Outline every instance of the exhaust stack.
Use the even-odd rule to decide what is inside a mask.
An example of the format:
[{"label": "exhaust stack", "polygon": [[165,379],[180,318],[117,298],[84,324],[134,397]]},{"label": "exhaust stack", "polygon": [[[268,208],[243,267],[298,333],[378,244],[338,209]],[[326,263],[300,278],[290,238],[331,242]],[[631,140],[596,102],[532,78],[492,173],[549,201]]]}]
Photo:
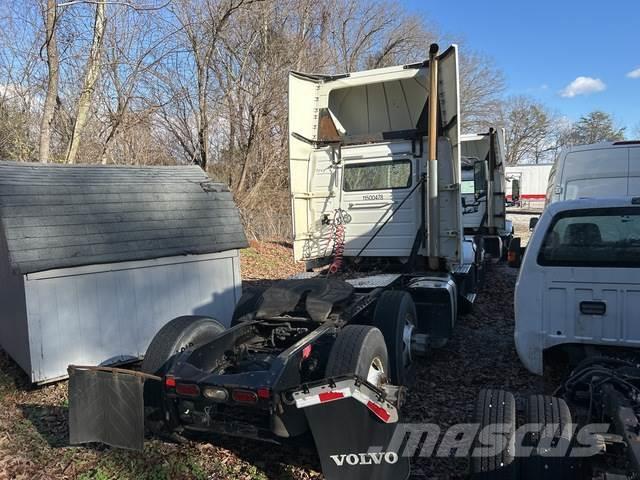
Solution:
[{"label": "exhaust stack", "polygon": [[427,211],[428,233],[428,251],[427,249],[429,267],[432,271],[439,269],[440,263],[439,247],[440,227],[438,193],[438,165],[437,154],[438,124],[438,53],[439,47],[436,43],[430,45],[429,54],[429,64],[430,84],[428,100],[429,102],[428,109],[428,162],[427,166],[428,180],[428,194]]}]

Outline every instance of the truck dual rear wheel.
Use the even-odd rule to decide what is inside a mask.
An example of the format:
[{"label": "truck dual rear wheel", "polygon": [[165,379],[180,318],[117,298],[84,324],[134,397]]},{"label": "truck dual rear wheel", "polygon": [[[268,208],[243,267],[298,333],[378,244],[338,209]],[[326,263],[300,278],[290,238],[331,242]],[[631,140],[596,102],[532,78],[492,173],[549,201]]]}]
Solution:
[{"label": "truck dual rear wheel", "polygon": [[384,339],[380,330],[374,327],[365,325],[348,325],[339,332],[330,352],[325,373],[326,377],[335,377],[343,375],[355,374],[372,384],[379,387],[387,382],[389,363]]},{"label": "truck dual rear wheel", "polygon": [[377,302],[374,314],[373,323],[383,334],[389,357],[390,368],[389,373],[390,382],[395,385],[407,385],[410,381],[413,363],[411,352],[411,343],[417,319],[415,304],[410,294],[404,291],[384,291]]},{"label": "truck dual rear wheel", "polygon": [[[529,396],[527,403],[526,424],[540,424],[544,426],[540,433],[530,434],[527,443],[536,448],[531,456],[522,459],[521,473],[524,480],[530,480],[542,478],[561,478],[567,480],[571,478],[577,478],[577,472],[568,456],[573,431],[571,413],[566,403],[563,399],[551,396],[539,395]],[[561,450],[567,448],[564,456],[559,456],[550,452],[545,452],[544,449],[552,447]]]},{"label": "truck dual rear wheel", "polygon": [[[482,389],[476,405],[475,420],[479,425],[479,434],[472,450],[473,454],[471,461],[471,478],[477,480],[481,479],[492,480],[509,480],[516,479],[518,475],[515,454],[515,440],[516,418],[515,399],[512,393],[503,390],[489,389]],[[483,453],[482,449],[494,441],[490,438],[483,439],[483,435],[493,436],[484,428],[494,425],[500,430],[495,432],[495,438],[501,438],[504,443],[496,445],[499,453],[491,452]]]},{"label": "truck dual rear wheel", "polygon": [[173,319],[160,329],[151,342],[144,357],[141,368],[143,372],[159,376],[163,376],[168,369],[174,356],[188,348],[196,348],[207,343],[224,331],[225,327],[213,318],[201,316],[182,316]]}]

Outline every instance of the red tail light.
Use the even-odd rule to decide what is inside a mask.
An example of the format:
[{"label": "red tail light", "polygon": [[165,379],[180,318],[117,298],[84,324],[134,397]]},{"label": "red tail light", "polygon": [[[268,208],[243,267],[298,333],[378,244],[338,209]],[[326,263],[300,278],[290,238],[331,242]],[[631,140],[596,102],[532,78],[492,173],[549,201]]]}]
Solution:
[{"label": "red tail light", "polygon": [[175,388],[176,386],[176,381],[174,377],[172,376],[166,376],[165,379],[165,387],[168,388]]},{"label": "red tail light", "polygon": [[269,388],[260,388],[257,390],[257,394],[260,399],[270,399],[271,395],[271,392]]},{"label": "red tail light", "polygon": [[176,392],[178,395],[195,397],[200,395],[200,390],[198,386],[194,384],[189,384],[177,383],[176,388]]},{"label": "red tail light", "polygon": [[312,345],[310,344],[306,346],[305,346],[302,352],[302,359],[304,360],[310,357],[310,356],[312,352]]},{"label": "red tail light", "polygon": [[341,392],[328,391],[330,392],[319,393],[319,401],[322,403],[328,402],[344,398],[344,394]]},{"label": "red tail light", "polygon": [[383,421],[386,422],[390,419],[390,414],[381,406],[371,401],[369,401],[367,405],[368,408],[379,418]]},{"label": "red tail light", "polygon": [[232,399],[237,402],[240,403],[254,404],[258,402],[258,397],[255,392],[250,391],[246,390],[234,390],[232,393]]}]

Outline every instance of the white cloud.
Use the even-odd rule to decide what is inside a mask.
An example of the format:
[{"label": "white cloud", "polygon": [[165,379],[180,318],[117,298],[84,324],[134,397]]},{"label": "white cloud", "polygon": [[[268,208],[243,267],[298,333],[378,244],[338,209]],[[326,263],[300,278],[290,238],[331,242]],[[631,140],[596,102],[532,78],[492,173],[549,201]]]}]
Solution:
[{"label": "white cloud", "polygon": [[562,97],[571,98],[580,95],[586,95],[606,90],[606,85],[602,80],[590,77],[579,76],[560,92]]},{"label": "white cloud", "polygon": [[636,69],[631,71],[626,74],[627,77],[633,79],[640,79],[640,67]]}]

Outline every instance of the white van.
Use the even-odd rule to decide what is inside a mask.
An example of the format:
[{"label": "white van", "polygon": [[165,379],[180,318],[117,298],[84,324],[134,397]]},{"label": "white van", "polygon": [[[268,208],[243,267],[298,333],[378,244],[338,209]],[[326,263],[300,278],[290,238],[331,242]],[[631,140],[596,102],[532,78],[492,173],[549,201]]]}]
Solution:
[{"label": "white van", "polygon": [[546,198],[547,204],[557,201],[589,197],[599,197],[615,195],[622,195],[635,196],[640,195],[640,141],[620,141],[616,142],[606,142],[589,145],[571,147],[563,151],[550,172]]},{"label": "white van", "polygon": [[623,347],[640,348],[640,197],[632,198],[612,198],[584,199],[556,202],[549,205],[542,215],[527,246],[516,286],[515,299],[515,343],[519,358],[530,372],[541,375],[549,353],[561,354],[565,360],[586,353],[585,346],[616,348]]}]

